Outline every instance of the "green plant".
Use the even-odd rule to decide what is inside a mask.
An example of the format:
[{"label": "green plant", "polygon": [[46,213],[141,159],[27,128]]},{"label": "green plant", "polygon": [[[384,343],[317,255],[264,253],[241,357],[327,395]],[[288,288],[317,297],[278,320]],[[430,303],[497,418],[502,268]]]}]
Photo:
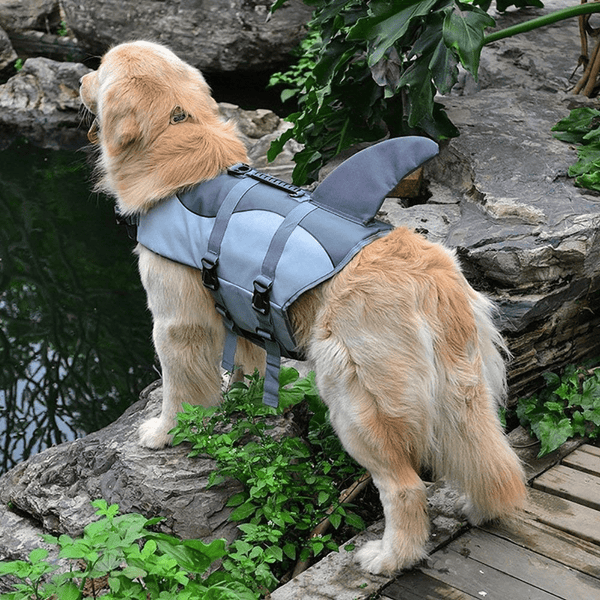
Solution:
[{"label": "green plant", "polygon": [[319,555],[326,550],[339,550],[331,534],[311,535],[316,526],[328,517],[336,530],[343,522],[358,529],[365,527],[361,518],[339,503],[340,482],[354,477],[362,469],[346,455],[326,419],[326,409],[319,399],[314,382],[314,373],[301,380],[294,369],[283,368],[280,375],[280,411],[289,411],[304,400],[311,414],[306,438],[272,435],[272,418],[276,411],[262,403],[263,381],[256,373],[245,382],[235,383],[219,407],[210,409],[186,406],[174,431],[174,444],[189,441],[192,445],[191,455],[207,454],[217,461],[216,471],[211,475],[209,485],[215,485],[227,478],[238,479],[244,490],[230,499],[229,506],[234,507],[230,519],[239,523],[240,538],[232,543],[228,554],[223,561],[223,568],[235,578],[257,591],[272,590],[296,561]]},{"label": "green plant", "polygon": [[259,596],[226,573],[216,572],[204,577],[211,565],[226,554],[225,542],[219,539],[207,545],[199,540],[180,540],[169,535],[153,532],[148,528],[159,522],[160,518],[148,519],[137,513],[118,515],[119,507],[115,504],[109,506],[103,499],[92,502],[100,519],[85,526],[82,538],[43,536],[45,541],[60,546],[59,557],[73,561],[73,568],[65,573],[56,573],[58,567],[46,560],[49,553],[44,549],[33,550],[26,561],[0,562],[0,575],[11,575],[21,580],[11,592],[0,595],[1,600],[40,600],[44,599],[77,600],[84,597],[85,585],[107,576],[108,590],[92,591],[93,598],[101,596],[107,600],[142,599],[180,600],[203,598],[218,600],[256,600]]},{"label": "green plant", "polygon": [[[435,98],[436,92],[447,93],[457,80],[459,62],[476,78],[485,28],[494,24],[493,19],[477,5],[450,0],[406,0],[399,2],[384,0],[304,0],[316,9],[308,27],[313,39],[323,42],[307,45],[303,57],[313,69],[289,71],[287,76],[297,81],[287,94],[297,91],[298,110],[287,118],[295,125],[270,147],[269,158],[274,159],[286,141],[292,137],[306,146],[295,157],[294,180],[298,185],[314,179],[319,168],[328,160],[352,144],[380,139],[387,134],[395,136],[418,132],[440,139],[456,136],[458,132]],[[278,0],[271,10],[277,9],[286,0]],[[529,0],[528,4],[540,5],[539,0]],[[506,7],[514,2],[503,2]]]},{"label": "green plant", "polygon": [[67,36],[68,32],[68,28],[67,23],[63,20],[61,20],[59,26],[57,30],[57,35],[61,37]]},{"label": "green plant", "polygon": [[316,31],[310,31],[296,50],[291,54],[298,57],[297,62],[289,67],[287,71],[273,73],[269,80],[268,87],[277,87],[281,88],[280,97],[282,102],[284,102],[298,96],[302,91],[305,82],[313,70],[315,66],[319,50],[322,44],[322,40],[320,34]]},{"label": "green plant", "polygon": [[14,64],[14,70],[18,72],[22,70],[24,63],[23,59],[19,58],[17,58]]},{"label": "green plant", "polygon": [[576,185],[600,192],[600,110],[587,107],[581,107],[572,110],[568,117],[558,122],[552,129],[556,138],[569,143],[581,145],[577,148],[578,161],[568,169],[568,175],[575,178]]},{"label": "green plant", "polygon": [[519,399],[517,406],[517,415],[523,426],[528,427],[541,443],[539,457],[543,456],[557,449],[566,441],[576,435],[586,436],[593,439],[600,435],[600,369],[588,370],[571,366],[566,368],[563,374],[545,373],[546,387],[538,393],[526,398]]},{"label": "green plant", "polygon": [[[294,182],[300,185],[315,179],[321,166],[344,149],[358,142],[376,141],[387,135],[395,136],[419,133],[439,140],[457,136],[458,132],[435,97],[449,92],[457,80],[459,62],[476,80],[481,50],[484,44],[565,18],[600,10],[596,3],[573,7],[485,36],[484,31],[496,22],[486,13],[492,0],[473,0],[467,3],[455,0],[303,0],[316,9],[308,26],[311,42],[304,46],[299,63],[284,74],[276,74],[271,81],[285,83],[284,97],[297,97],[298,110],[287,117],[294,125],[271,145],[268,156],[272,161],[289,139],[294,138],[305,146],[295,157]],[[539,0],[497,0],[496,5],[501,12],[512,6],[544,6]],[[279,8],[286,0],[277,0],[271,10]]]}]

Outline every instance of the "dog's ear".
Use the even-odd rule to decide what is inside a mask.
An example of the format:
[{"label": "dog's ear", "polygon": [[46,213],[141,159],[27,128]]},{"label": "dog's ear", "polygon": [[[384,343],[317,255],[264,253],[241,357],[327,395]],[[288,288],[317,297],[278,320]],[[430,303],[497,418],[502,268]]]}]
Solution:
[{"label": "dog's ear", "polygon": [[131,85],[120,89],[108,91],[102,103],[103,109],[100,121],[102,141],[109,153],[118,154],[134,146],[144,144],[144,113],[148,114],[147,107],[149,99],[144,94],[144,90],[138,90]]}]

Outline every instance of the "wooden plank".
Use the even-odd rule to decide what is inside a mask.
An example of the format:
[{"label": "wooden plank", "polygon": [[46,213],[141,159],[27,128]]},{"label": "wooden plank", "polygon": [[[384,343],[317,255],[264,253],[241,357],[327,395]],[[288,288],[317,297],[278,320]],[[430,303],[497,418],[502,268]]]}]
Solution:
[{"label": "wooden plank", "polygon": [[589,444],[585,444],[581,446],[581,449],[587,452],[596,456],[600,457],[600,447]]},{"label": "wooden plank", "polygon": [[563,459],[562,463],[566,466],[594,475],[600,476],[600,449],[589,445],[583,445],[572,453]]},{"label": "wooden plank", "polygon": [[484,526],[482,529],[511,541],[523,547],[594,577],[600,578],[600,547],[550,526],[527,518],[523,518],[516,521]]},{"label": "wooden plank", "polygon": [[[490,600],[526,599],[531,600],[557,600],[558,596],[538,588],[504,573],[500,570],[483,564],[452,549],[452,544],[433,554],[428,561],[428,567],[420,569],[431,577],[439,580],[475,598]],[[582,600],[583,596],[576,599]]]},{"label": "wooden plank", "polygon": [[529,504],[526,510],[526,516],[538,522],[544,523],[584,540],[600,545],[600,512],[562,498],[557,497],[535,489],[529,489]]},{"label": "wooden plank", "polygon": [[572,501],[595,510],[600,510],[600,477],[571,468],[564,465],[557,465],[534,480],[533,487],[540,490]]},{"label": "wooden plank", "polygon": [[522,548],[504,539],[478,529],[473,529],[450,545],[453,550],[487,567],[491,567],[540,589],[566,600],[580,600],[584,598],[600,598],[600,580],[573,570],[556,561],[544,557],[528,549]]},{"label": "wooden plank", "polygon": [[445,583],[431,577],[420,571],[410,571],[400,576],[380,592],[382,597],[394,600],[474,600],[474,597],[452,587]]}]

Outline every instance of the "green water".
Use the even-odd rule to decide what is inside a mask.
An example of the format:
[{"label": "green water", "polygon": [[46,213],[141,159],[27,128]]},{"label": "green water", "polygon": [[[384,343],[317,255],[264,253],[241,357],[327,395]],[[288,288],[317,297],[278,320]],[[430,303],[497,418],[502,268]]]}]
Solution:
[{"label": "green water", "polygon": [[137,272],[132,242],[123,229],[115,224],[112,201],[91,191],[90,170],[84,152],[58,152],[38,149],[21,140],[0,154],[0,472],[44,448],[94,431],[114,421],[137,397],[142,388],[158,377],[153,370],[154,357],[151,340],[151,321]]}]

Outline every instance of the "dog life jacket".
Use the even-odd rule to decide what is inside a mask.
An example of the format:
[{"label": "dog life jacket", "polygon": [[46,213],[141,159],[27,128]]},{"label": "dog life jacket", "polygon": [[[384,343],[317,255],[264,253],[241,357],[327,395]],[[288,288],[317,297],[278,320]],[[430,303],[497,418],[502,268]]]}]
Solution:
[{"label": "dog life jacket", "polygon": [[243,336],[266,349],[267,355],[264,402],[272,406],[278,405],[280,360],[282,356],[300,359],[288,313],[289,306],[303,293],[331,277],[345,266],[362,247],[391,231],[392,226],[373,219],[386,196],[403,177],[437,154],[437,144],[427,138],[405,137],[384,141],[355,154],[337,168],[311,193],[255,170],[244,164],[235,165],[223,174],[163,201],[138,219],[137,241],[150,250],[171,260],[202,270],[202,282],[212,293],[217,310],[222,316],[228,332],[223,353],[223,368],[233,371],[237,336]]}]

